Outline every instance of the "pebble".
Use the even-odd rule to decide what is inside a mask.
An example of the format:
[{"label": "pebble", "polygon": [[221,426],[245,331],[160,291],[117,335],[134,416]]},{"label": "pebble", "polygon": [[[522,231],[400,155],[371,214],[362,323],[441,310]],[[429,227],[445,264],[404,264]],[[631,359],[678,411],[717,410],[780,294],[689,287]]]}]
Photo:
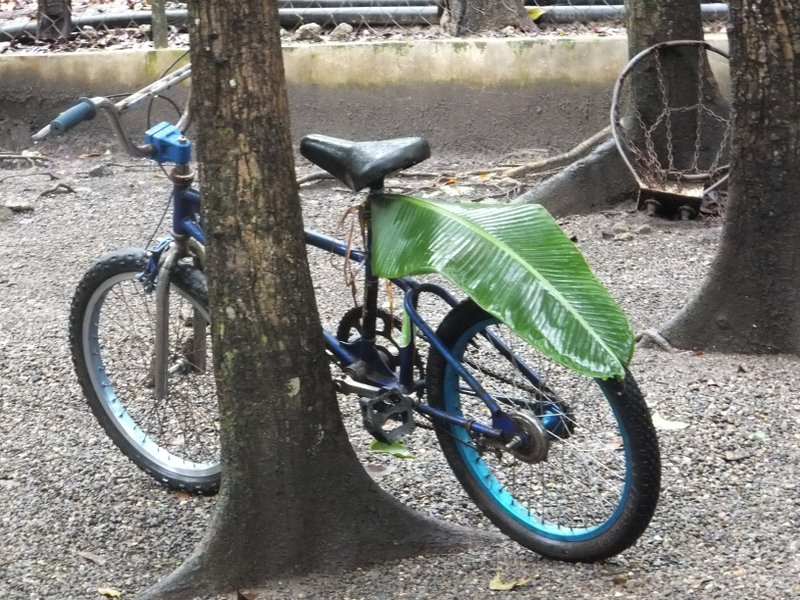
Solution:
[{"label": "pebble", "polygon": [[[33,218],[11,213],[0,226],[0,280],[13,278],[15,286],[0,286],[0,598],[7,600],[98,600],[98,588],[116,589],[130,599],[176,567],[201,539],[215,504],[215,498],[180,498],[156,484],[115,449],[86,407],[72,369],[65,334],[72,289],[86,268],[108,249],[144,244],[161,215],[169,192],[164,180],[143,175],[143,170],[114,169],[114,183],[127,190],[124,203],[110,198],[106,178],[85,179],[86,188],[68,209],[59,198],[42,198]],[[783,356],[731,356],[638,350],[631,367],[652,409],[690,426],[659,433],[664,464],[662,498],[654,520],[635,546],[602,565],[569,564],[545,560],[506,539],[454,555],[411,558],[340,574],[286,578],[253,592],[257,600],[296,598],[414,598],[461,599],[512,598],[696,597],[776,599],[798,597],[800,509],[795,485],[800,457],[800,420],[796,403],[800,392],[800,359]],[[608,244],[599,234],[609,226],[608,216],[588,215],[569,220],[592,267],[629,315],[635,331],[658,327],[689,299],[708,269],[706,260],[686,261],[699,252],[711,256],[719,237],[719,227],[671,228],[668,236],[655,219],[647,236],[635,235],[624,244]],[[379,484],[416,509],[469,527],[493,530],[452,477],[430,431],[418,430],[407,443],[415,459],[378,458]],[[353,196],[334,197],[327,183],[304,188],[305,201],[315,207],[308,225],[334,233]],[[318,300],[328,328],[349,294],[341,285],[340,263],[318,253],[310,257],[314,270],[326,269]],[[3,190],[23,202],[33,202],[45,187],[9,178]],[[87,159],[69,161],[53,156],[69,181],[87,172]],[[507,581],[531,580],[511,593],[489,592],[489,584],[497,574]],[[357,406],[349,406],[352,438],[362,457],[369,439],[351,424],[358,421]],[[432,171],[445,168],[431,161],[424,169]],[[206,597],[230,600],[236,594]]]}]

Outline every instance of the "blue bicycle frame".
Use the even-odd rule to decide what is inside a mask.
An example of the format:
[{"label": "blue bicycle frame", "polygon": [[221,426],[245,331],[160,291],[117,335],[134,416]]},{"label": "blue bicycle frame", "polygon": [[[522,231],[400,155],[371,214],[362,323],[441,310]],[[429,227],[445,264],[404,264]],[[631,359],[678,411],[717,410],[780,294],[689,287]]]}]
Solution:
[{"label": "blue bicycle frame", "polygon": [[[425,382],[414,378],[415,337],[412,331],[399,349],[399,367],[395,373],[385,363],[375,348],[378,278],[372,272],[369,259],[371,239],[368,228],[366,248],[362,251],[350,249],[345,242],[314,231],[305,230],[306,244],[364,265],[364,303],[361,338],[353,343],[340,340],[328,332],[324,332],[326,350],[345,372],[358,368],[359,372],[366,373],[373,388],[361,387],[358,391],[364,397],[376,396],[388,390],[395,390],[406,396],[424,390]],[[467,385],[488,407],[492,416],[492,426],[449,413],[415,399],[413,408],[436,421],[451,423],[481,435],[502,440],[510,440],[519,431],[497,402],[437,337],[431,327],[417,311],[420,294],[433,294],[451,306],[457,306],[458,300],[444,288],[433,284],[418,282],[408,276],[390,281],[404,292],[403,308],[410,326],[420,332],[421,337],[440,353]],[[172,229],[176,237],[165,241],[153,252],[144,281],[169,281],[168,273],[175,261],[168,258],[167,248],[172,242],[189,243],[202,260],[205,253],[197,250],[203,246],[206,238],[197,219],[200,208],[200,193],[191,187],[191,175],[186,164],[177,164],[171,176],[174,184]],[[487,332],[487,336],[502,355],[511,356],[511,351],[498,339]],[[523,372],[535,386],[540,378],[516,358]],[[382,193],[382,189],[373,189],[367,199],[366,207],[367,219],[370,199]],[[157,378],[156,390],[166,390],[166,376]],[[165,277],[154,277],[155,273],[163,273]],[[166,353],[166,344],[157,344],[164,347]]]},{"label": "blue bicycle frame", "polygon": [[[153,84],[116,106],[106,98],[82,99],[33,137],[41,140],[52,132],[63,132],[94,116],[98,107],[106,111],[129,153],[150,158],[159,163],[169,162],[175,165],[170,177],[173,184],[173,237],[162,242],[153,250],[147,267],[140,277],[146,290],[156,292],[155,397],[159,400],[165,398],[167,389],[169,284],[171,271],[181,258],[191,256],[204,268],[206,238],[197,220],[200,209],[200,193],[192,188],[193,176],[189,166],[192,144],[184,135],[190,121],[188,110],[177,124],[160,123],[146,131],[145,145],[135,146],[125,133],[119,120],[120,114],[143,99],[187,77],[189,69],[182,69],[166,81]],[[400,347],[399,372],[394,372],[384,363],[375,347],[378,279],[370,269],[369,200],[383,194],[383,180],[372,183],[365,207],[368,235],[364,252],[349,251],[345,243],[312,231],[305,232],[307,244],[365,265],[365,287],[361,339],[353,344],[341,341],[325,332],[326,351],[347,371],[359,367],[371,385],[362,385],[356,391],[367,397],[393,390],[407,397],[423,388],[425,383],[413,381],[415,348],[413,330],[404,332],[405,344]],[[479,434],[506,441],[518,434],[518,429],[495,400],[449,351],[416,310],[420,293],[432,293],[454,307],[458,301],[443,288],[430,284],[421,284],[408,277],[392,280],[404,293],[405,327],[417,329],[425,340],[440,353],[471,390],[486,404],[492,416],[491,426],[450,414],[413,399],[413,408],[435,420],[449,422]],[[502,355],[512,359],[534,386],[539,386],[539,377],[510,351],[501,341],[488,331],[483,334]],[[198,330],[195,344],[205,344],[204,336]]]}]

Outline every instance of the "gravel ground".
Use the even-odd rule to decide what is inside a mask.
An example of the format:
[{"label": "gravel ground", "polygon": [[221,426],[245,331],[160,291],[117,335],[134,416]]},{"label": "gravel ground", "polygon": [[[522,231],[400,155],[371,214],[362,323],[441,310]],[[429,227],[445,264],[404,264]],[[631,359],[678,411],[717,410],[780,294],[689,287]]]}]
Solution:
[{"label": "gravel ground", "polygon": [[[161,214],[167,182],[159,172],[120,156],[50,147],[51,160],[30,168],[25,161],[0,161],[0,203],[25,202],[31,212],[0,212],[0,597],[6,599],[100,599],[99,588],[114,588],[129,599],[178,565],[201,537],[215,503],[213,498],[189,497],[160,488],[125,459],[111,444],[86,408],[70,364],[66,335],[69,302],[76,282],[92,262],[107,250],[144,243]],[[638,350],[632,368],[654,412],[664,421],[686,425],[660,431],[663,461],[663,494],[655,519],[637,545],[610,561],[592,565],[570,565],[545,560],[508,541],[452,556],[412,559],[348,573],[279,582],[257,593],[257,598],[458,598],[565,597],[800,598],[800,500],[797,465],[800,461],[800,412],[794,399],[800,394],[799,359]],[[719,223],[678,223],[651,221],[624,209],[608,213],[567,219],[563,224],[629,315],[637,332],[659,325],[687,300],[707,269],[719,235]],[[381,481],[416,508],[464,524],[487,527],[456,486],[441,462],[416,460],[394,467]],[[330,231],[353,198],[325,182],[306,189],[303,210],[309,225]],[[338,278],[320,274],[320,298],[348,298]],[[489,592],[493,576],[529,580],[514,592]],[[411,447],[422,457],[431,440],[422,435]],[[315,269],[326,267],[327,260],[314,259]],[[430,164],[422,167],[433,172],[443,166]],[[325,299],[323,313],[334,313]]]}]

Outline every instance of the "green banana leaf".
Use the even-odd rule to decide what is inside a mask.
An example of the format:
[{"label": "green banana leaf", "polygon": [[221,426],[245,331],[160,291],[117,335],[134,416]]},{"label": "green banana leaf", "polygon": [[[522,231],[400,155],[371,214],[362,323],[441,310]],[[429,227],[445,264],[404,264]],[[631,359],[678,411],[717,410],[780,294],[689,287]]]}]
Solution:
[{"label": "green banana leaf", "polygon": [[438,272],[445,276],[479,305],[548,357],[582,374],[598,378],[621,377],[633,354],[634,336],[625,315],[591,271],[580,252],[559,227],[550,214],[540,205],[506,205],[462,204],[388,194],[371,199],[370,209],[373,232],[371,268],[376,275],[387,278]]}]

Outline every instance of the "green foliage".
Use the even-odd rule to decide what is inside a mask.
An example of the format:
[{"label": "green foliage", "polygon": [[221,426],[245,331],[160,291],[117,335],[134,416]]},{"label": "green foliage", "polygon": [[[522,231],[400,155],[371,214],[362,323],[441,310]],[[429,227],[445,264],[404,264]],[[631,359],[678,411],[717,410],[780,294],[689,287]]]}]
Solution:
[{"label": "green foliage", "polygon": [[398,458],[409,459],[414,457],[400,441],[395,441],[389,444],[373,439],[370,446],[370,451],[375,453],[384,454],[388,454]]},{"label": "green foliage", "polygon": [[579,251],[544,208],[538,205],[465,205],[398,195],[386,195],[371,200],[373,243],[372,270],[383,278],[438,272],[443,274],[481,306],[550,358],[580,373],[599,378],[622,377],[633,353],[634,339],[625,315],[592,273]]}]

